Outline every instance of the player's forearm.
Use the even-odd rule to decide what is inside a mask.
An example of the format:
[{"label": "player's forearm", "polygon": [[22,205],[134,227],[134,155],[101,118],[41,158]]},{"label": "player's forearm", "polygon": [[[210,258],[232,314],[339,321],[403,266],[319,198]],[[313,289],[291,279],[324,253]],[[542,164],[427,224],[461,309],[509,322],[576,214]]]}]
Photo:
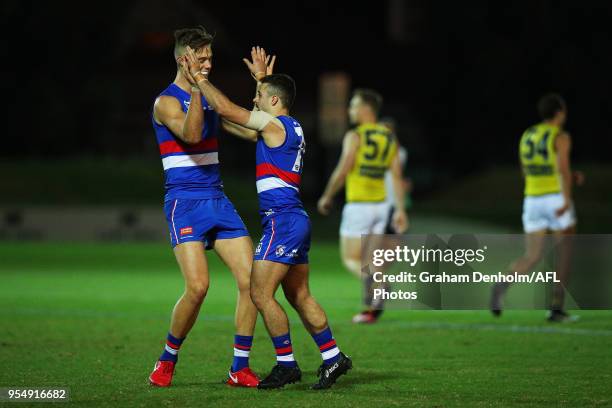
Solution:
[{"label": "player's forearm", "polygon": [[571,202],[572,192],[572,174],[571,170],[569,166],[560,170],[561,177],[562,181],[563,196],[567,204]]},{"label": "player's forearm", "polygon": [[394,174],[392,179],[392,183],[394,191],[394,204],[396,209],[403,210],[405,209],[405,193],[400,176]]},{"label": "player's forearm", "polygon": [[346,177],[346,173],[340,168],[336,168],[332,174],[327,185],[323,195],[332,199],[344,185]]},{"label": "player's forearm", "polygon": [[199,143],[202,139],[202,133],[204,126],[204,114],[201,102],[201,95],[199,91],[192,90],[190,102],[183,126],[181,139],[186,142],[192,144]]},{"label": "player's forearm", "polygon": [[222,123],[223,129],[227,132],[233,135],[246,140],[253,141],[253,142],[257,141],[258,132],[254,130],[250,129],[224,119]]},{"label": "player's forearm", "polygon": [[[223,119],[222,125],[224,130],[231,134],[240,138],[256,142],[257,141],[258,133],[256,130],[250,129],[233,122]],[[258,79],[252,74],[252,75],[256,82],[256,95],[260,83]],[[257,110],[255,106],[253,110]]]},{"label": "player's forearm", "polygon": [[557,159],[558,169],[561,179],[561,184],[564,199],[567,206],[571,203],[572,191],[572,174],[570,161],[571,141],[569,134],[566,132],[562,132],[555,140],[555,148],[558,154]]},{"label": "player's forearm", "polygon": [[208,102],[219,115],[232,122],[237,123],[233,113],[240,108],[236,105],[226,96],[206,79],[202,79],[197,84]]}]

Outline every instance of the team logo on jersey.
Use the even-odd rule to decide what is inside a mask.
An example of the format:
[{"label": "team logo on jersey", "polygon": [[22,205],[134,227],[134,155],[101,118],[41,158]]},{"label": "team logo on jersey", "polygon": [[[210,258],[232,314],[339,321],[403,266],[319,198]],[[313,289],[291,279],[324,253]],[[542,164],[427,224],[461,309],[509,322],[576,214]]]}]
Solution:
[{"label": "team logo on jersey", "polygon": [[285,246],[283,245],[278,245],[276,248],[275,254],[280,257],[281,256],[285,253]]},{"label": "team logo on jersey", "polygon": [[191,227],[185,227],[180,229],[180,234],[181,236],[194,233],[193,232],[193,228]]},{"label": "team logo on jersey", "polygon": [[[190,105],[190,101],[184,100],[183,102],[185,106],[186,110],[188,110]],[[203,110],[209,110],[211,111],[215,109],[211,106],[203,106]]]}]

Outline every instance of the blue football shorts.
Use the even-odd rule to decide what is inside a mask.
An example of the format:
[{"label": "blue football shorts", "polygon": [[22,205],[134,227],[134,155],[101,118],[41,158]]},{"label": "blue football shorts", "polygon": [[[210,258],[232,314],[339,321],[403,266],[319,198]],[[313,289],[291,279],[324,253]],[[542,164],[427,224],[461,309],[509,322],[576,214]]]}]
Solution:
[{"label": "blue football shorts", "polygon": [[304,210],[300,212],[295,212],[275,213],[265,216],[262,220],[263,234],[256,248],[254,255],[254,261],[263,260],[287,264],[291,265],[308,263],[308,252],[310,248],[311,240],[311,228],[310,219]]},{"label": "blue football shorts", "polygon": [[196,241],[204,242],[206,249],[211,249],[216,239],[230,239],[249,235],[244,223],[238,214],[234,206],[226,196],[207,199],[173,199],[165,202],[164,209],[170,232],[170,240],[172,247],[185,242]]}]

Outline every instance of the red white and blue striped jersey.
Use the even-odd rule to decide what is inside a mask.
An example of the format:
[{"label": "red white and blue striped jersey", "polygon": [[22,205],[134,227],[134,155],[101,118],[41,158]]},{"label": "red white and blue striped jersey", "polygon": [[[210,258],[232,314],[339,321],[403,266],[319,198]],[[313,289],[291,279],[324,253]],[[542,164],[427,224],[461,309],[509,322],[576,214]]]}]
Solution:
[{"label": "red white and blue striped jersey", "polygon": [[[203,199],[220,197],[224,194],[220,175],[218,153],[218,144],[217,137],[219,126],[219,117],[202,95],[202,104],[204,111],[204,128],[202,134],[202,141],[193,145],[188,144],[180,140],[165,125],[161,125],[152,120],[161,156],[165,177],[166,200],[182,199]],[[159,95],[175,97],[181,105],[183,112],[187,112],[190,103],[191,95],[173,83]]]},{"label": "red white and blue striped jersey", "polygon": [[261,136],[258,137],[256,148],[256,183],[260,207],[261,214],[297,209],[303,210],[299,189],[303,164],[303,156],[305,152],[305,142],[303,132],[299,122],[288,116],[278,116],[277,118],[283,124],[286,135],[284,143],[277,147],[272,148],[267,146]]}]

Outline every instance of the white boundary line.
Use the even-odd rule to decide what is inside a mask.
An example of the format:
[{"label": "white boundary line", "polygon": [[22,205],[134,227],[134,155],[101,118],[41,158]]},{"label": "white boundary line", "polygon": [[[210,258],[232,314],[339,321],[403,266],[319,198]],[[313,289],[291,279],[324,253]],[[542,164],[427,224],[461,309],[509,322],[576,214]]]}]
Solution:
[{"label": "white boundary line", "polygon": [[587,329],[564,327],[558,327],[558,325],[573,324],[576,323],[548,323],[550,326],[536,326],[514,325],[495,324],[473,323],[430,322],[415,322],[391,321],[380,324],[397,327],[420,329],[458,330],[493,331],[521,333],[545,333],[592,336],[612,336],[612,330],[600,329]]}]

